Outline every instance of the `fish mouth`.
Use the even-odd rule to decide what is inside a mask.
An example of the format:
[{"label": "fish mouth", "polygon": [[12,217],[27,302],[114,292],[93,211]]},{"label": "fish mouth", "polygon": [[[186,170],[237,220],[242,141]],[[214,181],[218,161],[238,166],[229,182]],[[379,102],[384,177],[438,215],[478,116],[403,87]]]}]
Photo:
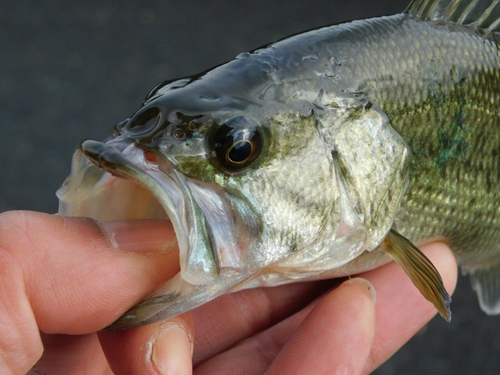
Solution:
[{"label": "fish mouth", "polygon": [[[179,250],[180,272],[128,310],[116,321],[105,329],[112,330],[128,329],[171,317],[193,309],[221,295],[235,290],[257,271],[248,264],[248,251],[254,244],[255,239],[259,238],[262,230],[257,212],[245,195],[230,191],[214,182],[200,181],[185,175],[176,169],[175,161],[171,161],[159,151],[150,150],[127,139],[118,137],[102,142],[86,140],[74,154],[71,173],[57,192],[59,200],[59,214],[67,216],[85,216],[101,221],[132,219],[163,219],[171,222],[175,232]],[[173,246],[170,240],[166,247]]]},{"label": "fish mouth", "polygon": [[[160,154],[121,139],[113,139],[106,142],[84,141],[73,157],[72,172],[57,193],[59,200],[59,214],[70,216],[85,216],[101,221],[132,219],[160,219],[172,221],[179,249],[180,266],[182,279],[193,286],[210,283],[218,276],[220,266],[237,268],[241,266],[241,259],[235,250],[237,246],[236,236],[230,222],[224,223],[231,209],[222,191],[189,178],[177,171],[172,163]],[[218,207],[218,211],[212,208]]]}]

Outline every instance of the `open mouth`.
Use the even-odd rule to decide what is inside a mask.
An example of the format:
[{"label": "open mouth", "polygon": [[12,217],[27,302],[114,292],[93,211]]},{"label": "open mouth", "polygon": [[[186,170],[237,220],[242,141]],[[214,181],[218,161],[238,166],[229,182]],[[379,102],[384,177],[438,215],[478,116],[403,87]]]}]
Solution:
[{"label": "open mouth", "polygon": [[226,212],[214,212],[213,207],[219,206],[227,209],[227,205],[221,204],[223,198],[218,194],[198,185],[177,171],[167,159],[161,157],[155,158],[151,151],[144,150],[122,140],[113,140],[106,143],[86,140],[75,154],[71,174],[57,193],[60,200],[59,213],[63,215],[90,217],[99,221],[138,219],[162,219],[171,221],[175,231],[180,253],[180,262],[182,278],[193,285],[205,284],[213,280],[218,274],[220,257],[216,250],[234,242],[220,236],[221,228],[220,217],[228,216]]},{"label": "open mouth", "polygon": [[[164,157],[138,147],[133,143],[118,139],[114,139],[107,142],[85,141],[74,155],[71,173],[57,193],[60,202],[58,211],[61,215],[90,217],[99,221],[135,219],[155,219],[170,220],[174,228],[179,249],[180,273],[160,288],[151,296],[132,308],[110,328],[121,329],[144,324],[159,319],[160,313],[166,306],[173,305],[170,312],[164,312],[165,316],[179,313],[208,301],[216,294],[223,294],[224,289],[214,293],[213,286],[220,277],[221,268],[239,269],[243,266],[234,224],[233,204],[220,188],[188,178],[174,168],[173,164]],[[236,282],[234,276],[225,276],[228,289]]]},{"label": "open mouth", "polygon": [[187,224],[182,216],[184,203],[183,195],[171,175],[160,170],[159,165],[146,159],[143,151],[125,142],[105,143],[93,141],[85,141],[74,155],[71,174],[57,193],[60,202],[59,213],[63,215],[90,217],[99,221],[123,220],[132,219],[159,219],[172,221],[179,245],[182,249],[187,250]]}]

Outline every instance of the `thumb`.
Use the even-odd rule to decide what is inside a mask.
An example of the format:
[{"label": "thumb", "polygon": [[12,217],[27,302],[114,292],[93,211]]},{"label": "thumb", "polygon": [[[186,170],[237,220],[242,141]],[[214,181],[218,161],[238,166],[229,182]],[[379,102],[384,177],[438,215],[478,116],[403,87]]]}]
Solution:
[{"label": "thumb", "polygon": [[7,356],[39,356],[42,350],[39,331],[47,333],[82,334],[94,332],[107,326],[135,303],[178,272],[178,252],[172,227],[167,221],[113,222],[102,225],[90,219],[64,217],[24,211],[13,211],[0,214],[0,320],[3,332],[0,343],[0,361],[6,363]]}]

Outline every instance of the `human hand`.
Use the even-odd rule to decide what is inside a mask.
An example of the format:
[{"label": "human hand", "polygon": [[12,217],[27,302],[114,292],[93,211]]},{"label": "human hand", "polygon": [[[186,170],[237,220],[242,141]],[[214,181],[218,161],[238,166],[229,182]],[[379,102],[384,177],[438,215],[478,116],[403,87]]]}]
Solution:
[{"label": "human hand", "polygon": [[[36,363],[30,374],[137,374],[182,374],[191,372],[191,346],[194,347],[194,372],[200,374],[261,374],[267,370],[269,374],[316,373],[368,373],[385,361],[429,320],[436,312],[430,303],[426,302],[400,268],[393,263],[362,275],[369,283],[360,279],[350,280],[331,290],[339,281],[290,284],[274,288],[259,288],[221,297],[193,311],[162,322],[123,331],[94,333],[111,323],[128,308],[178,272],[177,250],[165,251],[164,244],[172,241],[174,234],[169,223],[154,221],[136,223],[106,224],[107,233],[113,233],[119,248],[113,247],[108,237],[94,221],[87,219],[67,218],[30,212],[10,212],[0,215],[0,320],[3,333],[0,337],[0,367],[12,374],[25,374]],[[449,293],[453,291],[457,275],[456,262],[444,244],[434,243],[421,248],[440,271]],[[372,297],[373,287],[376,292],[376,304]]]}]

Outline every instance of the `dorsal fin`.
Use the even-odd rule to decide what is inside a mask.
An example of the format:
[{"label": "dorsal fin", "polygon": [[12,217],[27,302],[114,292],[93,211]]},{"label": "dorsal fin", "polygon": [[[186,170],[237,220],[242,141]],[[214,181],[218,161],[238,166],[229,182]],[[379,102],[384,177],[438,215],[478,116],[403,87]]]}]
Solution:
[{"label": "dorsal fin", "polygon": [[412,15],[427,20],[440,20],[447,21],[463,25],[469,25],[490,32],[496,32],[500,31],[500,0],[413,0],[406,11]]}]

